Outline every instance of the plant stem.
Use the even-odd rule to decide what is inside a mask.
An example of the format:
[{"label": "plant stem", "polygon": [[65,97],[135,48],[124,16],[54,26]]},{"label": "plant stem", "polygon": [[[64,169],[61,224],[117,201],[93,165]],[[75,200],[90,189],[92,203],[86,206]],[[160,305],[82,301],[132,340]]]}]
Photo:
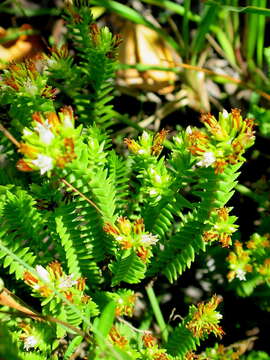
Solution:
[{"label": "plant stem", "polygon": [[78,193],[78,195],[82,197],[85,200],[91,205],[102,215],[102,212],[98,207],[92,200],[87,197],[71,184],[69,182],[62,178],[61,181],[62,182],[67,186],[74,192]]},{"label": "plant stem", "polygon": [[261,96],[270,101],[270,94],[267,93],[257,88],[252,84],[245,83],[245,82],[239,79],[237,79],[231,76],[218,73],[206,68],[203,68],[199,66],[184,63],[174,64],[178,67],[164,67],[160,66],[148,65],[138,63],[138,64],[134,65],[120,64],[119,67],[121,69],[135,68],[139,71],[143,72],[149,70],[170,71],[178,73],[181,67],[182,68],[193,71],[192,70],[205,73],[209,75],[209,76],[213,76],[221,78],[233,83],[237,84],[243,88],[247,88],[257,93]]},{"label": "plant stem", "polygon": [[2,131],[5,136],[17,147],[20,148],[20,144],[7,129],[0,123],[0,131]]},{"label": "plant stem", "polygon": [[146,287],[146,291],[156,319],[159,326],[161,332],[161,336],[164,342],[167,342],[168,338],[168,333],[166,325],[161,311],[156,296],[154,292],[152,283],[151,283],[147,286]]}]

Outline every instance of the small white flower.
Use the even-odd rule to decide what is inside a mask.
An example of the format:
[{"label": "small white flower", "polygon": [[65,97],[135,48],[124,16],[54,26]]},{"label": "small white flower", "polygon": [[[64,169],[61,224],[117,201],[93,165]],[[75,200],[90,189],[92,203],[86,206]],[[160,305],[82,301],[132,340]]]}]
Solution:
[{"label": "small white flower", "polygon": [[29,351],[29,349],[34,348],[38,343],[38,341],[36,337],[32,335],[27,337],[24,340],[24,349],[27,351]]},{"label": "small white flower", "polygon": [[158,195],[158,193],[156,189],[152,188],[151,190],[150,188],[149,194],[151,197],[154,196]]},{"label": "small white flower", "polygon": [[63,127],[68,128],[73,128],[73,121],[72,117],[68,114],[65,114],[64,118],[63,116]]},{"label": "small white flower", "polygon": [[151,234],[146,234],[142,235],[140,243],[143,245],[147,246],[148,245],[153,245],[157,243],[158,239],[159,238],[155,235],[153,235],[150,233]]},{"label": "small white flower", "polygon": [[236,278],[237,278],[241,281],[245,281],[246,279],[246,272],[242,269],[237,269],[236,272]]},{"label": "small white flower", "polygon": [[186,129],[186,133],[189,135],[193,134],[192,133],[192,129],[191,126],[188,126]]},{"label": "small white flower", "polygon": [[23,131],[23,135],[26,136],[32,135],[34,133],[32,131],[26,128],[24,128]]},{"label": "small white flower", "polygon": [[37,265],[36,268],[36,270],[39,276],[42,280],[46,282],[50,282],[50,275],[48,271],[42,266],[41,265]]},{"label": "small white flower", "polygon": [[141,141],[143,142],[147,142],[149,140],[150,136],[148,132],[144,131],[143,132],[141,137]]},{"label": "small white flower", "polygon": [[204,73],[202,72],[197,72],[197,78],[200,79],[204,79]]},{"label": "small white flower", "polygon": [[160,175],[158,174],[156,174],[154,179],[156,183],[161,183],[162,181],[162,179]]},{"label": "small white flower", "polygon": [[229,114],[225,109],[223,109],[223,113],[222,114],[224,118],[228,118]]},{"label": "small white flower", "polygon": [[44,155],[39,154],[37,159],[33,160],[32,161],[33,165],[37,166],[40,170],[41,175],[42,175],[48,171],[50,171],[53,167],[53,160],[51,157]]},{"label": "small white flower", "polygon": [[25,88],[26,92],[27,92],[31,95],[33,96],[37,94],[38,90],[38,88],[34,83],[29,80],[25,83]]},{"label": "small white flower", "polygon": [[43,124],[39,123],[37,123],[36,128],[35,126],[34,130],[37,131],[40,137],[40,140],[46,144],[48,144],[49,145],[54,138],[55,137],[54,134],[48,129],[52,126],[48,123],[47,119]]},{"label": "small white flower", "polygon": [[203,155],[202,161],[201,159],[196,165],[202,167],[208,167],[213,164],[216,160],[215,156],[214,156],[213,152],[205,152]]},{"label": "small white flower", "polygon": [[143,149],[139,149],[138,151],[138,155],[139,153],[141,155],[146,153],[147,152]]},{"label": "small white flower", "polygon": [[156,173],[156,171],[151,167],[149,170],[150,175],[153,175],[153,177]]},{"label": "small white flower", "polygon": [[116,239],[115,237],[116,241],[120,242],[124,240],[124,236],[119,235],[118,237],[117,235]]},{"label": "small white flower", "polygon": [[64,277],[60,278],[59,288],[71,288],[72,286],[77,284],[77,281],[72,279],[74,275],[75,274],[70,274],[72,275],[65,275]]}]

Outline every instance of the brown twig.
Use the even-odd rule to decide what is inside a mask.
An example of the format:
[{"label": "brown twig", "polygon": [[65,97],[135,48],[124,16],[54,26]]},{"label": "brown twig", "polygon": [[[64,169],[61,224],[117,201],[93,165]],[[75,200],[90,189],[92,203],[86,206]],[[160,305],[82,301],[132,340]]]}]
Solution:
[{"label": "brown twig", "polygon": [[0,123],[0,131],[2,131],[5,136],[17,147],[20,148],[20,144],[7,129]]},{"label": "brown twig", "polygon": [[62,178],[61,181],[74,192],[78,193],[78,195],[82,197],[85,200],[91,205],[102,215],[102,212],[98,207],[92,200],[87,197],[76,188],[67,181],[66,180]]},{"label": "brown twig", "polygon": [[193,70],[205,73],[212,76],[216,76],[221,77],[228,80],[229,81],[250,89],[256,92],[263,97],[270,101],[270,94],[268,94],[265,92],[253,87],[254,86],[250,85],[239,79],[237,79],[228,75],[218,73],[208,69],[193,65],[182,63],[181,64],[177,64],[177,66],[182,67],[189,70]]},{"label": "brown twig", "polygon": [[15,312],[10,311],[0,310],[0,313],[6,314],[17,317],[30,317],[34,319],[41,320],[49,322],[57,323],[66,327],[75,332],[79,335],[84,337],[85,338],[87,334],[78,328],[66,322],[50,316],[47,316],[32,314],[27,313],[23,311],[19,311]]}]

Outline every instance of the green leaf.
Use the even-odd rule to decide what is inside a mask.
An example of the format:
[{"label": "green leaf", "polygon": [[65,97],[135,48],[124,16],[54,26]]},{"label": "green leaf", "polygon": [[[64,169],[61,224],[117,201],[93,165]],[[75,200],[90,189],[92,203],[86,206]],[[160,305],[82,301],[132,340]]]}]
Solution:
[{"label": "green leaf", "polygon": [[99,341],[103,341],[105,337],[106,338],[110,331],[114,321],[115,315],[115,311],[116,305],[114,301],[112,301],[107,304],[100,317],[98,323],[96,331],[97,332],[96,334],[99,340]]},{"label": "green leaf", "polygon": [[206,5],[215,5],[222,6],[223,9],[234,12],[243,13],[255,14],[267,16],[270,16],[270,9],[266,8],[263,8],[255,6],[248,6],[244,7],[230,6],[222,5],[218,2],[213,0],[208,0],[206,3]]},{"label": "green leaf", "polygon": [[70,343],[64,355],[64,358],[62,359],[66,360],[70,359],[71,355],[75,352],[76,348],[80,345],[83,340],[83,337],[81,336],[77,336],[73,338],[73,339]]},{"label": "green leaf", "polygon": [[112,282],[112,286],[114,286],[118,284],[122,281],[129,283],[137,283],[144,277],[145,269],[146,271],[146,266],[139,258],[135,252],[133,252],[128,256],[124,257],[119,260],[111,265],[111,269],[114,274],[114,276]]}]

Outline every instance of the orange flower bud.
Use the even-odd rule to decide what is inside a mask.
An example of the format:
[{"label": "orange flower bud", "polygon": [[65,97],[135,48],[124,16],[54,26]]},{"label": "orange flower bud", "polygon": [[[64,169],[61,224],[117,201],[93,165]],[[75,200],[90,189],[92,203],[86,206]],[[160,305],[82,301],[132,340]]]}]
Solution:
[{"label": "orange flower bud", "polygon": [[120,334],[118,330],[117,330],[115,326],[113,326],[110,331],[109,335],[113,343],[117,345],[121,348],[124,348],[125,346],[128,342],[126,338]]},{"label": "orange flower bud", "polygon": [[20,152],[26,155],[31,158],[36,158],[36,154],[38,153],[38,150],[34,147],[25,143],[20,143],[19,152]]},{"label": "orange flower bud", "polygon": [[145,333],[142,338],[143,342],[145,347],[150,348],[154,346],[157,343],[157,339],[150,333]]},{"label": "orange flower bud", "polygon": [[129,220],[125,217],[120,217],[117,219],[119,230],[125,235],[129,235],[131,232],[131,224]]},{"label": "orange flower bud", "polygon": [[47,116],[47,117],[49,124],[51,124],[53,128],[57,129],[59,127],[60,123],[60,121],[58,117],[55,112],[50,112]]},{"label": "orange flower bud", "polygon": [[87,278],[80,277],[77,281],[77,286],[76,286],[78,290],[83,291],[85,289],[86,279]]},{"label": "orange flower bud", "polygon": [[30,272],[26,271],[25,273],[24,271],[23,278],[24,282],[29,285],[32,286],[38,283],[38,279],[31,274]]},{"label": "orange flower bud", "polygon": [[103,230],[108,233],[114,236],[115,235],[120,235],[120,233],[118,229],[114,226],[108,223],[107,223],[103,226]]},{"label": "orange flower bud", "polygon": [[18,170],[26,172],[30,172],[34,170],[34,169],[29,166],[27,162],[23,159],[21,159],[17,162],[16,166]]},{"label": "orange flower bud", "polygon": [[136,253],[137,253],[137,256],[141,258],[140,259],[144,262],[146,262],[149,252],[148,251],[145,247],[139,247]]},{"label": "orange flower bud", "polygon": [[144,232],[145,230],[144,221],[141,217],[141,219],[137,219],[134,224],[134,233],[136,234],[140,234]]},{"label": "orange flower bud", "polygon": [[63,274],[63,270],[61,264],[57,260],[52,262],[49,265],[49,266],[53,273],[55,277],[55,278],[59,279]]},{"label": "orange flower bud", "polygon": [[139,154],[138,153],[141,149],[141,147],[135,140],[127,138],[126,139],[125,137],[124,142],[128,147],[129,150],[135,154]]}]

